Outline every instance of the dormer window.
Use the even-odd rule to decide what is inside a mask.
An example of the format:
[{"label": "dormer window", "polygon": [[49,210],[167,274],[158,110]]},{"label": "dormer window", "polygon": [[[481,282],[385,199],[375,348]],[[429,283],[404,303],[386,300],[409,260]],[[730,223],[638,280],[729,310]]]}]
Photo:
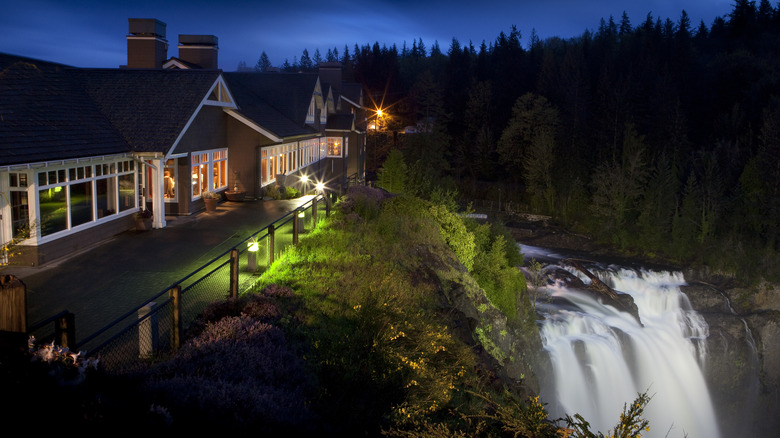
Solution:
[{"label": "dormer window", "polygon": [[314,98],[312,98],[307,114],[306,121],[307,124],[313,124],[315,120],[315,109],[316,107]]}]

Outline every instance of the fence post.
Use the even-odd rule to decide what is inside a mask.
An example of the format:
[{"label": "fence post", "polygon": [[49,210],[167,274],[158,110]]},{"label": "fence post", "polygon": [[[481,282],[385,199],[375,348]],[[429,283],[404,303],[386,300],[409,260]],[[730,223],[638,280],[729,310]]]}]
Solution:
[{"label": "fence post", "polygon": [[268,251],[269,249],[268,256],[268,267],[270,267],[274,260],[274,234],[275,228],[273,224],[268,226]]},{"label": "fence post", "polygon": [[330,215],[330,211],[331,207],[330,202],[330,198],[326,196],[326,217],[329,217]]},{"label": "fence post", "polygon": [[181,286],[177,284],[169,290],[169,296],[171,299],[171,336],[172,350],[175,351],[180,347],[182,330],[183,326],[181,309],[182,305],[181,298]]},{"label": "fence post", "polygon": [[[139,358],[144,359],[152,357],[157,349],[158,340],[157,312],[152,313],[156,303],[152,302],[138,310],[138,318],[142,320],[138,327],[139,333]],[[151,315],[147,317],[151,313]]]},{"label": "fence post", "polygon": [[317,207],[318,201],[317,196],[315,196],[312,203],[312,220],[311,229],[313,230],[316,228],[317,224]]},{"label": "fence post", "polygon": [[66,348],[75,347],[75,314],[68,312],[66,314],[56,319],[55,324],[55,337],[56,341],[61,347]]},{"label": "fence post", "polygon": [[297,209],[293,211],[293,245],[297,245],[298,244],[299,224],[298,211]]},{"label": "fence post", "polygon": [[0,279],[0,330],[4,331],[25,333],[27,330],[26,286],[21,280],[12,275],[3,275]]},{"label": "fence post", "polygon": [[238,298],[239,280],[239,254],[238,250],[234,248],[230,253],[230,285],[229,296],[232,298]]}]

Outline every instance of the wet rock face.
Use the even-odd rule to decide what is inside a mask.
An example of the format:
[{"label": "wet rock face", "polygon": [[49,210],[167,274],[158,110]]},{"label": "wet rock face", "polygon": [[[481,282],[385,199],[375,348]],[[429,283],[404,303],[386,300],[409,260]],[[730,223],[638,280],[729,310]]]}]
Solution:
[{"label": "wet rock face", "polygon": [[[746,292],[743,288],[721,290],[710,284],[695,282],[681,288],[694,308],[705,318],[711,332],[707,340],[707,362],[704,368],[711,394],[720,418],[723,436],[774,436],[780,425],[780,420],[776,414],[780,407],[777,402],[780,398],[780,346],[780,311],[744,304],[749,301],[761,300],[761,292],[753,292],[751,300],[741,298]],[[734,302],[742,300],[742,305]]]}]

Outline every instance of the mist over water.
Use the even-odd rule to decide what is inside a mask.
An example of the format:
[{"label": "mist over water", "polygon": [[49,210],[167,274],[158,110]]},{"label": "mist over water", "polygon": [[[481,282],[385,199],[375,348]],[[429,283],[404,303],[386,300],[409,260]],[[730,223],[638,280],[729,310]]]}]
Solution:
[{"label": "mist over water", "polygon": [[[682,274],[612,267],[591,270],[605,283],[620,293],[630,294],[637,306],[641,324],[629,313],[603,303],[598,296],[564,286],[563,281],[555,281],[544,288],[537,301],[537,309],[544,317],[540,324],[540,332],[545,352],[549,355],[552,369],[542,379],[541,395],[553,419],[580,413],[590,424],[593,431],[607,432],[617,424],[625,404],[633,402],[639,393],[647,392],[651,399],[642,416],[650,421],[650,431],[642,434],[646,437],[720,437],[717,422],[702,368],[707,358],[706,341],[708,326],[702,317],[691,308],[687,298],[679,289],[685,282]],[[541,249],[522,246],[526,259],[555,255],[537,253]],[[578,271],[559,265],[587,284],[590,280]]]}]

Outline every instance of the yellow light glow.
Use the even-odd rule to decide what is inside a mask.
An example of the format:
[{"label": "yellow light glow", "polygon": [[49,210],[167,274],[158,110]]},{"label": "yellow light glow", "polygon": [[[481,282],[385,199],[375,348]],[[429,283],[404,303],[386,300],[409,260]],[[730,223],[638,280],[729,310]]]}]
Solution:
[{"label": "yellow light glow", "polygon": [[384,116],[384,113],[382,109],[378,109],[377,112],[377,116],[382,117]]},{"label": "yellow light glow", "polygon": [[259,249],[259,242],[253,241],[248,244],[248,251],[253,252],[257,252]]},{"label": "yellow light glow", "polygon": [[300,177],[300,181],[304,183],[307,183],[308,181],[308,177],[307,175],[303,175]]},{"label": "yellow light glow", "polygon": [[325,183],[320,182],[318,183],[317,183],[315,187],[317,191],[323,191],[325,187],[324,184]]}]

